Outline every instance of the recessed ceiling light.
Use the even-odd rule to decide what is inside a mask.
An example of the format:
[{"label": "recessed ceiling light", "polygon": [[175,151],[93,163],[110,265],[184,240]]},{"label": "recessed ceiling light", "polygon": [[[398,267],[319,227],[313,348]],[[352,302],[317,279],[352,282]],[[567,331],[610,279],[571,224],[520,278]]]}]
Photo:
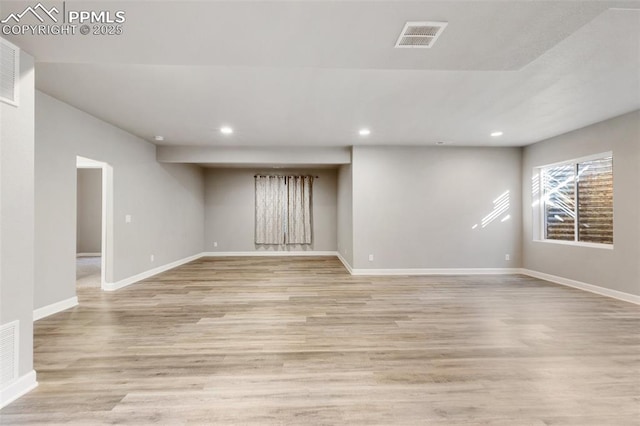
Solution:
[{"label": "recessed ceiling light", "polygon": [[366,128],[364,128],[359,130],[359,135],[362,136],[366,136],[370,135],[371,132],[370,129]]},{"label": "recessed ceiling light", "polygon": [[443,141],[438,141],[437,140],[436,145],[443,145],[446,143]]},{"label": "recessed ceiling light", "polygon": [[501,131],[495,131],[491,133],[491,136],[494,137],[498,137],[503,135],[503,132]]},{"label": "recessed ceiling light", "polygon": [[159,141],[164,141],[164,137],[159,135],[157,135],[154,137],[155,141],[161,142]]},{"label": "recessed ceiling light", "polygon": [[224,126],[220,128],[220,132],[226,135],[232,134],[233,133],[233,129],[231,127],[227,126]]}]

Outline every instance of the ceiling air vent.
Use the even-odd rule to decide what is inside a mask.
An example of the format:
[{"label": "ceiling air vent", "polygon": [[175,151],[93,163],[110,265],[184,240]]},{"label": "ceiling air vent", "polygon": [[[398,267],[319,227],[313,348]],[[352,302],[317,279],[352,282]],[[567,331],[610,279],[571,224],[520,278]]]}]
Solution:
[{"label": "ceiling air vent", "polygon": [[17,106],[18,104],[18,89],[19,67],[19,48],[1,38],[0,39],[0,101],[2,101]]},{"label": "ceiling air vent", "polygon": [[447,22],[407,22],[404,27],[395,45],[396,48],[431,48],[435,42],[447,25]]}]

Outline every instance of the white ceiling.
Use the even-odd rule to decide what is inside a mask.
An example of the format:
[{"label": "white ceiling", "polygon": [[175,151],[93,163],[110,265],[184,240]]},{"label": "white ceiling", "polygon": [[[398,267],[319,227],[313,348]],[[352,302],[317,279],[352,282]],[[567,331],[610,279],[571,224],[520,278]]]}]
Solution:
[{"label": "white ceiling", "polygon": [[[164,135],[163,145],[238,146],[282,146],[421,145],[444,141],[452,145],[524,145],[640,108],[640,1],[409,1],[396,1],[218,1],[72,2],[74,9],[126,10],[123,36],[21,37],[8,38],[36,57],[36,85],[40,90],[153,142],[153,135]],[[448,26],[432,49],[393,49],[396,40],[406,21],[448,21]],[[24,9],[25,2],[3,2],[1,15]],[[228,137],[217,132],[221,125],[231,125],[236,132]],[[357,136],[360,127],[372,128],[368,139]],[[501,138],[490,138],[493,129],[505,132]]]}]

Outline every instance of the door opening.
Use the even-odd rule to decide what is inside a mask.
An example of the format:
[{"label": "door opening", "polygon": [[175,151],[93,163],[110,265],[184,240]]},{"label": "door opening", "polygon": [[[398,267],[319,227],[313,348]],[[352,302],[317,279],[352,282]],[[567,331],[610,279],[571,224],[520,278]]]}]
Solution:
[{"label": "door opening", "polygon": [[112,231],[111,233],[112,177],[111,167],[106,163],[78,156],[77,161],[76,249],[76,287],[96,287],[104,289],[107,281],[111,275],[112,261],[111,251]]}]

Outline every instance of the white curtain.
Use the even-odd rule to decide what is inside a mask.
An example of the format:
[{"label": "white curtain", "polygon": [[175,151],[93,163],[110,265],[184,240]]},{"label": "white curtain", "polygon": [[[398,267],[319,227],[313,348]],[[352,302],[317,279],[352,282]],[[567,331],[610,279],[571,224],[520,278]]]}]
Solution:
[{"label": "white curtain", "polygon": [[311,205],[313,176],[256,176],[255,181],[256,212],[255,244],[312,244],[312,228]]},{"label": "white curtain", "polygon": [[309,176],[290,176],[288,179],[288,217],[286,233],[286,244],[311,244],[312,240],[311,229],[311,192],[313,177]]},{"label": "white curtain", "polygon": [[255,181],[256,189],[256,217],[255,244],[283,244],[284,240],[286,213],[287,202],[286,177],[282,176],[257,176]]}]

